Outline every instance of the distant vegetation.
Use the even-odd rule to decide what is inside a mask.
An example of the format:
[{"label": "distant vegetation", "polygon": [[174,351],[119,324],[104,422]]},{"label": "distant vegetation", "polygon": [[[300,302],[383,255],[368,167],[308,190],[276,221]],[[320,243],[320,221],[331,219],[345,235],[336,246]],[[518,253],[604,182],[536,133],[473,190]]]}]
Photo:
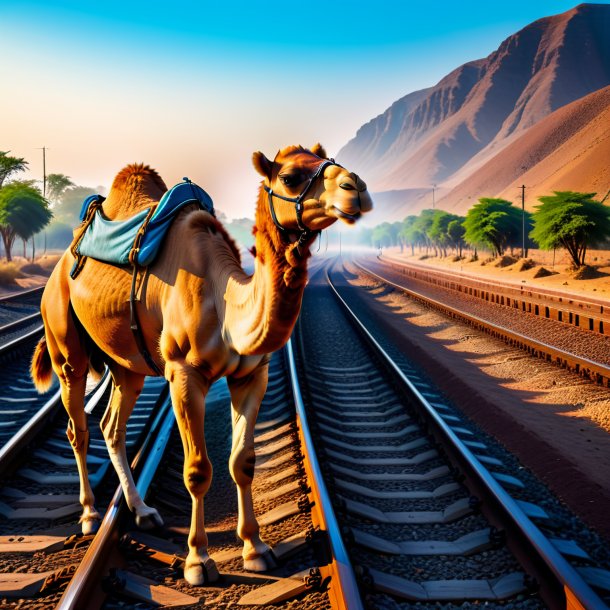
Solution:
[{"label": "distant vegetation", "polygon": [[[49,174],[46,179],[46,199],[35,181],[26,181],[10,180],[14,175],[27,169],[28,163],[25,159],[10,156],[8,152],[0,152],[0,234],[5,257],[8,262],[12,260],[15,239],[19,238],[23,240],[24,248],[23,254],[26,258],[25,245],[27,241],[31,241],[33,259],[36,248],[65,249],[72,241],[74,228],[79,225],[79,215],[84,199],[93,194],[103,194],[105,189],[99,186],[95,188],[75,184],[69,176],[59,173]],[[244,218],[229,221],[222,212],[217,211],[219,218],[233,237],[243,246],[248,247],[253,244],[252,219]],[[5,272],[9,275],[13,273],[12,268]]]},{"label": "distant vegetation", "polygon": [[[595,193],[581,193],[569,191],[556,191],[553,195],[540,197],[534,213],[524,212],[505,199],[482,198],[462,217],[437,209],[425,209],[418,215],[409,215],[401,222],[383,223],[361,234],[361,242],[379,249],[390,246],[408,247],[414,255],[415,248],[426,253],[446,257],[451,253],[461,258],[465,247],[472,249],[476,258],[478,249],[487,251],[494,256],[502,256],[509,250],[511,254],[525,246],[525,257],[529,248],[536,246],[543,250],[566,249],[575,268],[584,266],[587,248],[603,245],[610,237],[610,208],[593,199]],[[523,223],[525,223],[525,244],[523,244]]]},{"label": "distant vegetation", "polygon": [[[26,169],[28,163],[22,158],[9,156],[9,151],[0,152],[0,232],[7,262],[12,261],[12,250],[16,238],[23,239],[24,257],[26,257],[26,242],[45,227],[49,222],[52,216],[48,200],[44,198],[39,188],[35,186],[34,181],[20,181],[16,180],[6,183],[11,176]],[[32,241],[32,259],[34,256],[34,246]]]}]

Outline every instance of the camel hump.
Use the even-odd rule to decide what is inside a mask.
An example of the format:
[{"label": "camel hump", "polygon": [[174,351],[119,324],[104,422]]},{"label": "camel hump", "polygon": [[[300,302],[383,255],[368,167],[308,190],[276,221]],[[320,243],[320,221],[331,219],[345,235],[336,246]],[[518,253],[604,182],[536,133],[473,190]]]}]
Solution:
[{"label": "camel hump", "polygon": [[116,176],[112,185],[111,190],[127,191],[138,190],[147,185],[155,186],[163,192],[167,191],[167,186],[156,170],[142,163],[135,163],[126,165]]},{"label": "camel hump", "polygon": [[167,189],[166,184],[156,171],[149,166],[140,163],[127,165],[116,175],[106,200],[103,205],[103,211],[106,217],[112,220],[123,220],[159,201]]}]

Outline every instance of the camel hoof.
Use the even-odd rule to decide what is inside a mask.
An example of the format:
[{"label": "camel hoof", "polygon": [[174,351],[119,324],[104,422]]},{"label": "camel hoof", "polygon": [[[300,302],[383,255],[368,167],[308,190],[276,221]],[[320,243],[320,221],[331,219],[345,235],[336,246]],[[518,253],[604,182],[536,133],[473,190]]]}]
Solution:
[{"label": "camel hoof", "polygon": [[162,527],[164,522],[162,518],[156,509],[150,509],[149,508],[150,512],[146,512],[142,514],[136,514],[135,518],[135,522],[137,527],[142,530],[151,530],[160,527]]},{"label": "camel hoof", "polygon": [[279,566],[279,562],[272,550],[270,549],[257,556],[243,560],[245,570],[253,572],[263,572],[277,568]]},{"label": "camel hoof", "polygon": [[98,530],[100,526],[101,520],[99,516],[91,517],[81,520],[81,528],[82,534],[86,536],[89,535],[95,534]]},{"label": "camel hoof", "polygon": [[218,581],[220,576],[214,560],[208,557],[204,562],[201,562],[190,565],[185,565],[184,572],[184,577],[191,586],[203,586]]}]

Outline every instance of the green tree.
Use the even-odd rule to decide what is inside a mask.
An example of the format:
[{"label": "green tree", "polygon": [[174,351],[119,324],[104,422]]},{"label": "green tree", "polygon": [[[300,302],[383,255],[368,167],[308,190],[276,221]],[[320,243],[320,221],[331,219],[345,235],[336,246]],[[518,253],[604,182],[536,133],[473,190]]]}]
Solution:
[{"label": "green tree", "polygon": [[400,235],[406,245],[410,246],[412,257],[414,254],[414,250],[415,246],[421,246],[425,241],[425,237],[421,231],[417,228],[416,223],[419,216],[413,215],[409,215],[403,220]]},{"label": "green tree", "polygon": [[392,245],[396,246],[400,246],[400,250],[402,253],[404,246],[404,242],[402,239],[401,234],[402,226],[402,222],[398,221],[390,224],[390,230],[392,241]]},{"label": "green tree", "polygon": [[541,249],[546,250],[562,247],[567,250],[575,267],[579,267],[585,264],[587,248],[602,244],[610,235],[610,208],[599,202],[594,200],[595,193],[583,193],[568,191],[555,191],[554,195],[540,197],[541,206],[536,206],[536,211],[533,216],[533,228],[530,235],[538,244]]},{"label": "green tree", "polygon": [[83,202],[88,196],[99,193],[99,190],[94,189],[82,186],[73,186],[65,189],[54,208],[54,215],[57,220],[70,226],[74,227],[79,224],[79,216]]},{"label": "green tree", "polygon": [[11,151],[0,151],[0,187],[1,189],[5,182],[13,173],[24,171],[29,163],[24,158],[12,157],[7,154]]},{"label": "green tree", "polygon": [[464,239],[465,234],[464,219],[465,218],[457,216],[448,223],[447,228],[447,233],[456,250],[457,254],[461,257],[463,248],[465,244]]},{"label": "green tree", "polygon": [[385,222],[373,228],[372,239],[374,247],[378,248],[389,247],[393,244],[393,236],[390,223]]},{"label": "green tree", "polygon": [[453,242],[448,230],[449,224],[453,221],[459,220],[460,217],[442,210],[435,210],[435,214],[432,215],[432,222],[428,231],[429,240],[442,252],[443,256],[447,256],[447,249]]},{"label": "green tree", "polygon": [[435,216],[442,210],[430,209],[423,209],[414,224],[414,229],[420,233],[423,239],[423,245],[426,247],[426,254],[431,246],[435,249],[435,254],[438,254],[436,247],[430,235],[430,231],[432,227]]},{"label": "green tree", "polygon": [[15,181],[5,186],[0,189],[0,232],[3,241],[7,262],[12,260],[12,248],[16,237],[20,237],[25,241],[34,235],[47,225],[52,215],[49,209],[47,200],[43,197],[39,189],[33,185],[32,181],[25,181],[21,182]]},{"label": "green tree", "polygon": [[[519,245],[522,239],[522,211],[515,207],[508,200],[492,198],[480,198],[479,203],[474,205],[468,212],[464,222],[465,232],[465,240],[472,245],[489,248],[493,255],[499,256],[503,255],[507,247],[514,247]],[[526,211],[526,228],[531,222]]]},{"label": "green tree", "polygon": [[69,177],[63,174],[49,174],[47,177],[47,193],[48,199],[54,202],[58,202],[65,191],[69,188],[76,186]]}]

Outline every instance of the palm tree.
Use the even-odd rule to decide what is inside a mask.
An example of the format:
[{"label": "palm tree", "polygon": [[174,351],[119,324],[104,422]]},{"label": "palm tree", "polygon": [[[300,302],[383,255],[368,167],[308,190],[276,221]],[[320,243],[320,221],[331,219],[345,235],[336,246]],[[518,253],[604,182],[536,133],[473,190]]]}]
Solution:
[{"label": "palm tree", "polygon": [[63,174],[49,174],[47,177],[47,187],[48,199],[56,203],[61,197],[67,188],[73,187],[76,185],[71,181],[70,177]]},{"label": "palm tree", "polygon": [[2,188],[5,181],[11,174],[25,170],[28,164],[28,162],[23,158],[13,157],[8,155],[9,151],[0,151],[0,188]]},{"label": "palm tree", "polygon": [[20,237],[25,241],[34,235],[47,225],[52,216],[47,200],[43,197],[39,189],[33,185],[33,181],[15,181],[0,189],[0,234],[4,244],[6,258],[7,262],[12,260],[11,250],[16,237]]}]

